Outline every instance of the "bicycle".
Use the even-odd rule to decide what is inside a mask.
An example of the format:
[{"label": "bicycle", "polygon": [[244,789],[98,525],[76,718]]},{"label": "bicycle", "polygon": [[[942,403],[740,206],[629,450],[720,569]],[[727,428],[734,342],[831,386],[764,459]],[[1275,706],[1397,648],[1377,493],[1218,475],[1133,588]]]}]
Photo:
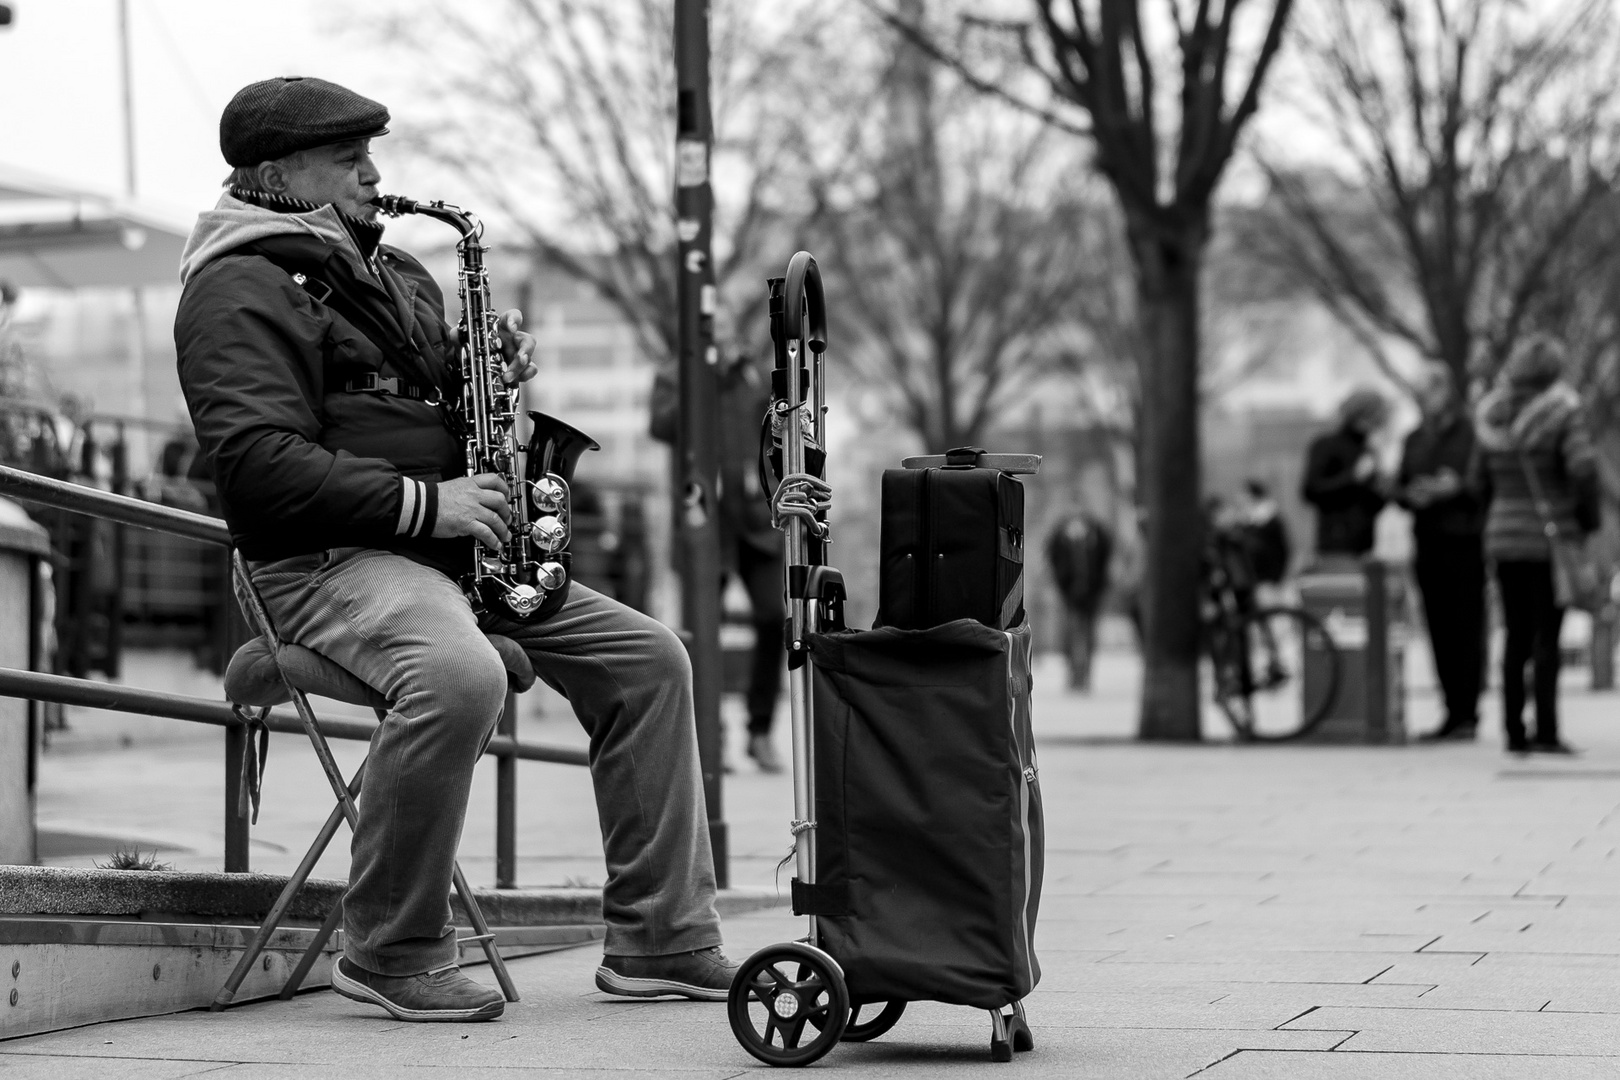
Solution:
[{"label": "bicycle", "polygon": [[1337,699],[1342,667],[1339,651],[1321,620],[1300,608],[1288,605],[1258,606],[1253,574],[1242,536],[1230,528],[1212,527],[1205,561],[1202,629],[1204,650],[1212,666],[1214,699],[1242,742],[1283,742],[1306,735],[1328,715]]}]

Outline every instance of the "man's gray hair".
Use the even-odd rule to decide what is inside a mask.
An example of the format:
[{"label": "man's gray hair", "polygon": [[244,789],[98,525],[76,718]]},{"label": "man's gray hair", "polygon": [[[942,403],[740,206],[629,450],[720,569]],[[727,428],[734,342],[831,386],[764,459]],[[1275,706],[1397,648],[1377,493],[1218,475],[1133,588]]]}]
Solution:
[{"label": "man's gray hair", "polygon": [[[258,169],[263,163],[249,166],[235,166],[221,185],[227,187],[236,187],[257,192],[261,187],[258,176]],[[308,151],[296,151],[276,160],[285,168],[294,170],[303,166],[308,161]]]}]

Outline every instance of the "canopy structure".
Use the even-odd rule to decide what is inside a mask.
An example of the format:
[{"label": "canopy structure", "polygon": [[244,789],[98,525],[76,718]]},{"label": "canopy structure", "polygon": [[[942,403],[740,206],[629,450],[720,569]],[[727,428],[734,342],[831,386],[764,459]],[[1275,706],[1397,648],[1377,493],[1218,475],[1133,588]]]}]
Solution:
[{"label": "canopy structure", "polygon": [[19,287],[73,289],[97,287],[134,288],[177,284],[180,256],[189,228],[127,201],[0,164],[0,281]]}]

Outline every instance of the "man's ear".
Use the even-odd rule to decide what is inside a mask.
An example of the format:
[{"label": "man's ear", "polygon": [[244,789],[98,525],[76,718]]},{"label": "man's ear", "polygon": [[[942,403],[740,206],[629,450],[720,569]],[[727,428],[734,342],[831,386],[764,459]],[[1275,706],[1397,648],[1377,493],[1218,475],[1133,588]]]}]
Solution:
[{"label": "man's ear", "polygon": [[256,169],[260,190],[275,194],[285,194],[288,184],[288,180],[286,171],[279,161],[267,161],[259,164]]}]

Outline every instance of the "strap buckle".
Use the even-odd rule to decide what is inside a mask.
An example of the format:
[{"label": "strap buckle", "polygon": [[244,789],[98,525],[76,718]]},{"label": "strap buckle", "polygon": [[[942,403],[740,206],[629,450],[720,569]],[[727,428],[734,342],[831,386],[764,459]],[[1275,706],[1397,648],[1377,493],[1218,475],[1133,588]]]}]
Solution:
[{"label": "strap buckle", "polygon": [[400,380],[396,377],[387,377],[381,376],[374,372],[368,372],[348,384],[351,391],[366,392],[378,392],[398,396],[400,392]]}]

